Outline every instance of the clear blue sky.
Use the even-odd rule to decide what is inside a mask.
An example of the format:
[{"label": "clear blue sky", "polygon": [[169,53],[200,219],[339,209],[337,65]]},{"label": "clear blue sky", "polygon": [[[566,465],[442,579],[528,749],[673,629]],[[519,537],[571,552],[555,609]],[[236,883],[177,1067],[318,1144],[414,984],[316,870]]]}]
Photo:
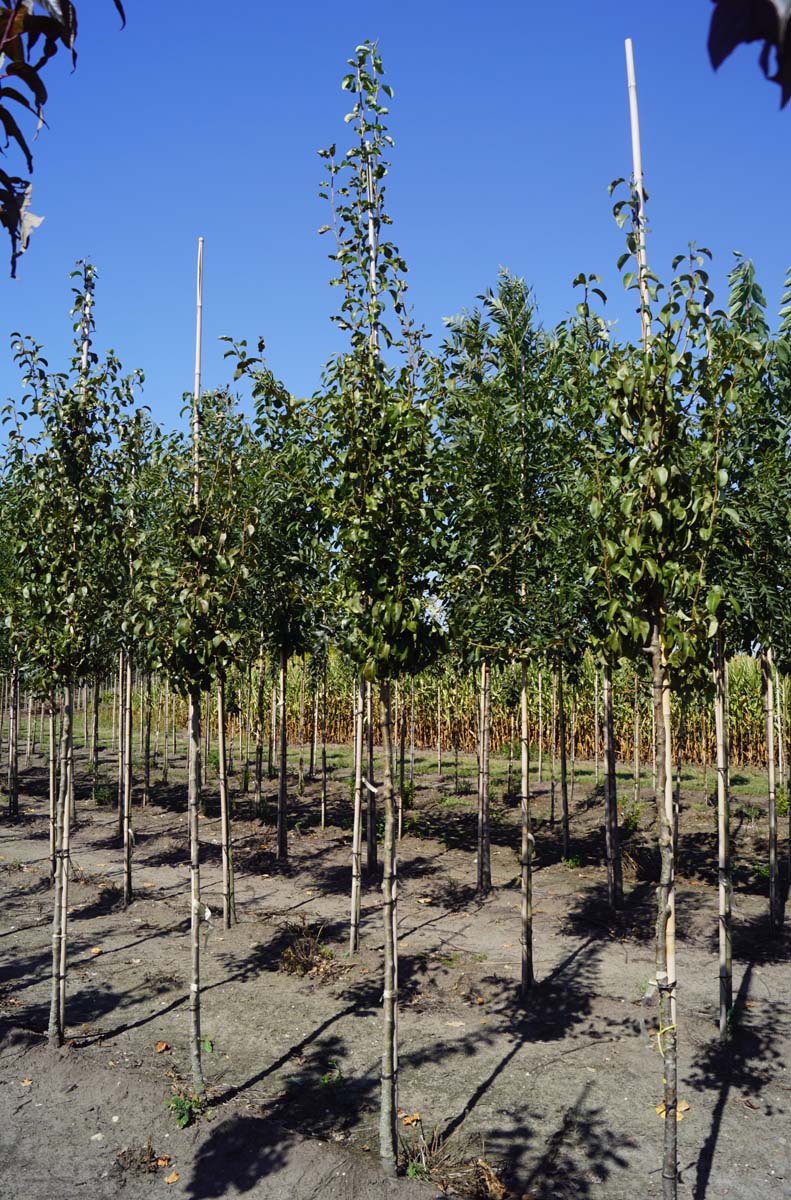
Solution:
[{"label": "clear blue sky", "polygon": [[197,235],[206,237],[204,384],[215,387],[229,378],[217,336],[266,337],[269,364],[292,391],[305,395],[317,388],[322,364],[342,344],[329,319],[338,295],[329,286],[328,244],[315,233],[328,216],[317,194],[322,167],[315,151],[347,136],[340,79],[356,43],[378,37],[388,78],[395,89],[390,125],[396,141],[388,195],[396,240],[410,267],[411,297],[418,319],[441,335],[442,317],[471,305],[504,264],[534,287],[543,322],[551,326],[574,306],[570,280],[580,271],[601,273],[610,299],[609,314],[636,338],[639,326],[614,270],[623,243],[610,215],[607,184],[631,169],[623,38],[634,39],[650,223],[649,260],[658,273],[667,275],[671,256],[693,239],[716,252],[715,284],[724,280],[734,248],[754,258],[770,302],[776,308],[791,253],[791,109],[779,112],[779,89],[759,75],[757,46],[743,47],[714,75],[705,52],[711,0],[670,0],[655,4],[442,0],[345,7],[320,3],[218,5],[208,0],[126,0],[128,24],[122,33],[111,0],[80,0],[79,62],[73,74],[66,59],[47,68],[49,125],[35,142],[34,210],[46,217],[12,281],[0,273],[0,398],[19,390],[6,335],[16,328],[43,341],[52,367],[60,368],[69,352],[70,269],[75,260],[88,255],[98,268],[97,347],[113,346],[127,368],[144,368],[144,400],[167,427],[177,424],[182,392],[192,388],[195,260]]}]

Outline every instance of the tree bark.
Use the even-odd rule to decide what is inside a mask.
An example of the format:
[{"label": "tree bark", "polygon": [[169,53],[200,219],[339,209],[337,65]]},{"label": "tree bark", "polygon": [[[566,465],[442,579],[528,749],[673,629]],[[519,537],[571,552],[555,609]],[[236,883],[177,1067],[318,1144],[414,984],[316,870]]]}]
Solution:
[{"label": "tree bark", "polygon": [[69,772],[68,767],[72,734],[72,686],[69,682],[64,686],[63,707],[59,752],[60,772],[55,818],[55,846],[56,866],[53,897],[52,968],[51,999],[48,1032],[50,1046],[57,1047],[63,1045],[65,1024],[65,995],[68,925],[68,882],[70,827],[68,818],[69,796]]},{"label": "tree bark", "polygon": [[664,1061],[664,1099],[665,1111],[662,1171],[663,1200],[677,1200],[677,1036],[675,934],[675,859],[672,766],[670,687],[664,656],[661,616],[657,611],[652,622],[651,643],[653,694],[657,748],[657,809],[661,871],[657,896],[656,952],[656,977],[659,996],[659,1027],[658,1038]]},{"label": "tree bark", "polygon": [[397,876],[395,810],[395,796],[392,771],[393,751],[392,742],[390,684],[384,680],[380,685],[381,719],[384,756],[384,779],[383,788],[384,810],[383,884],[384,964],[383,997],[383,1042],[380,1119],[380,1157],[387,1174],[396,1174],[398,1145],[397,1131],[398,1091],[398,970],[397,945]]},{"label": "tree bark", "polygon": [[769,862],[769,910],[770,930],[774,935],[780,929],[780,904],[778,870],[778,839],[776,793],[776,755],[774,731],[774,691],[772,673],[772,656],[771,649],[766,648],[761,650],[761,676],[765,726],[768,790]]},{"label": "tree bark", "polygon": [[532,876],[532,835],[530,825],[528,698],[527,689],[527,669],[524,661],[521,665],[521,690],[520,701],[521,723],[521,771],[520,784],[521,806],[521,849],[520,868],[521,902],[521,994],[524,999],[534,984],[533,945]]},{"label": "tree bark", "polygon": [[490,700],[490,669],[488,663],[484,661],[481,666],[480,703],[480,760],[479,773],[477,863],[477,891],[479,895],[487,894],[492,890],[489,803],[489,754],[491,707]]},{"label": "tree bark", "polygon": [[217,681],[218,745],[219,759],[219,784],[221,827],[222,865],[223,926],[226,930],[231,928],[232,920],[235,916],[233,890],[233,874],[230,811],[228,785],[228,768],[227,763],[225,685],[224,677],[220,676]]},{"label": "tree bark", "polygon": [[715,697],[714,702],[717,778],[718,846],[718,924],[719,946],[719,1032],[721,1040],[726,1040],[729,1034],[729,1020],[733,1002],[732,961],[732,888],[730,842],[729,754],[727,722],[727,669],[722,637],[717,640],[714,664]]},{"label": "tree bark", "polygon": [[366,685],[367,780],[366,787],[367,797],[366,814],[366,870],[369,875],[373,875],[377,869],[377,797],[375,787],[374,762],[374,732],[373,695],[372,686],[369,680]]},{"label": "tree bark", "polygon": [[277,809],[277,862],[286,863],[288,856],[287,798],[287,723],[286,698],[288,655],[286,649],[280,649],[279,698],[278,705],[280,713],[278,794]]},{"label": "tree bark", "polygon": [[359,932],[361,901],[361,868],[363,761],[364,721],[366,687],[364,678],[360,675],[355,690],[354,727],[354,755],[353,770],[354,774],[352,860],[350,931],[350,941],[349,950],[351,955],[357,954],[359,947]]},{"label": "tree bark", "polygon": [[603,670],[604,745],[605,789],[605,838],[608,884],[608,902],[613,909],[620,907],[623,900],[622,868],[618,822],[616,762],[615,755],[612,683],[612,669],[610,663],[605,663]]},{"label": "tree bark", "polygon": [[19,691],[19,671],[18,664],[15,660],[11,681],[9,711],[9,737],[7,782],[8,804],[8,812],[10,817],[15,819],[18,815],[19,809],[19,712],[20,708]]},{"label": "tree bark", "polygon": [[131,657],[128,653],[125,657],[126,664],[124,696],[124,764],[123,811],[123,855],[124,859],[123,882],[123,903],[126,908],[133,900],[132,883],[132,855],[133,837],[131,823],[132,795],[132,668]]},{"label": "tree bark", "polygon": [[557,669],[557,697],[560,750],[562,839],[563,856],[568,858],[570,850],[569,808],[567,769],[567,747],[563,668],[560,662]]},{"label": "tree bark", "polygon": [[190,876],[191,884],[190,907],[190,937],[191,959],[189,1004],[190,1022],[190,1052],[193,1086],[196,1095],[203,1096],[206,1091],[202,1068],[201,1048],[200,977],[200,927],[203,911],[200,887],[199,782],[199,769],[201,746],[201,692],[199,687],[193,686],[189,693],[189,760],[188,811],[190,850]]}]

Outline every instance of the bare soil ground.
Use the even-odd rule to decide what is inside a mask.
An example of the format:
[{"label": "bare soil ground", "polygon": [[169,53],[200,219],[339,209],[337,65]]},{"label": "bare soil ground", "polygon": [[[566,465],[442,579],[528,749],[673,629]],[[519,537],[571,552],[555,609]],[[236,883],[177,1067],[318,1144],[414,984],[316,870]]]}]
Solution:
[{"label": "bare soil ground", "polygon": [[[135,901],[122,909],[115,812],[78,794],[78,826],[73,837],[67,1046],[55,1053],[45,1045],[51,947],[45,769],[39,762],[24,773],[21,819],[0,824],[0,1191],[5,1200],[172,1196],[350,1200],[438,1195],[440,1181],[479,1196],[627,1200],[660,1197],[661,1067],[653,999],[643,998],[653,974],[655,832],[649,795],[634,812],[626,845],[626,905],[616,916],[607,910],[599,799],[578,780],[573,804],[571,853],[561,861],[559,828],[550,826],[548,784],[535,788],[535,949],[538,983],[526,1007],[519,1004],[518,804],[511,796],[497,801],[493,831],[494,892],[483,901],[475,897],[475,797],[455,795],[452,778],[438,782],[425,762],[399,851],[400,1097],[404,1142],[442,1135],[447,1169],[428,1183],[384,1178],[377,1161],[381,930],[378,876],[364,882],[361,956],[347,958],[350,823],[348,782],[342,766],[333,771],[329,828],[318,829],[318,783],[292,799],[290,863],[277,867],[273,827],[255,818],[249,798],[237,797],[234,827],[238,923],[226,933],[220,918],[219,821],[211,813],[202,820],[204,898],[214,913],[203,934],[203,1027],[212,1049],[205,1056],[209,1106],[198,1120],[181,1131],[166,1103],[175,1092],[188,1093],[188,855],[183,783],[172,770],[170,787],[156,784],[152,805],[135,808]],[[682,1197],[703,1200],[791,1197],[789,935],[770,941],[766,925],[764,821],[756,799],[740,809],[735,824],[735,1007],[732,1038],[725,1048],[717,1040],[716,830],[714,812],[703,795],[686,788],[681,821],[679,919],[680,1096],[690,1105],[679,1128]],[[307,974],[291,971],[305,935],[316,942]]]}]

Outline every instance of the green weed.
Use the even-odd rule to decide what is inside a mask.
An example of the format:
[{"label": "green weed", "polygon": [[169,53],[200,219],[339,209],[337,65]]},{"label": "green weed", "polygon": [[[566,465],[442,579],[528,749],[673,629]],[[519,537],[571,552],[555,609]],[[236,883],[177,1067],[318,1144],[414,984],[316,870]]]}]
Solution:
[{"label": "green weed", "polygon": [[174,1113],[177,1125],[182,1129],[194,1123],[204,1111],[204,1103],[198,1095],[176,1091],[165,1103],[166,1107]]}]

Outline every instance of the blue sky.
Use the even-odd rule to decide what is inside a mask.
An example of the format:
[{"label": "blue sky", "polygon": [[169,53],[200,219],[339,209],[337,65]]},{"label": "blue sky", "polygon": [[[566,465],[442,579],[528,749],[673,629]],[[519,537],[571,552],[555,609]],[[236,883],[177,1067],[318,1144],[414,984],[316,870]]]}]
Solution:
[{"label": "blue sky", "polygon": [[127,368],[141,367],[147,376],[143,399],[163,425],[176,426],[183,392],[192,387],[196,242],[205,237],[204,382],[209,388],[230,379],[217,337],[266,338],[268,363],[292,391],[306,395],[318,386],[322,365],[343,343],[329,321],[338,295],[329,286],[328,245],[315,232],[328,216],[319,198],[320,146],[346,143],[348,96],[339,90],[346,59],[365,38],[379,38],[388,80],[395,89],[390,125],[396,141],[388,194],[394,237],[410,267],[410,297],[418,320],[440,336],[443,317],[470,306],[503,266],[525,277],[535,290],[544,325],[558,322],[575,304],[570,280],[580,271],[602,274],[610,313],[625,334],[638,338],[638,321],[614,271],[623,241],[612,220],[607,184],[631,169],[623,38],[634,39],[649,212],[649,262],[660,275],[668,275],[670,258],[693,240],[715,251],[714,281],[719,291],[736,249],[754,258],[771,306],[776,309],[791,256],[791,109],[779,112],[779,88],[764,81],[757,66],[758,46],[743,47],[714,75],[705,52],[711,0],[668,0],[661,4],[537,4],[528,0],[410,0],[362,7],[313,3],[219,6],[206,0],[126,1],[128,24],[122,33],[111,0],[80,0],[77,71],[64,60],[47,67],[49,125],[35,142],[34,211],[46,215],[13,281],[0,274],[0,397],[19,392],[6,336],[16,328],[41,340],[54,370],[69,356],[70,269],[77,258],[90,257],[98,267],[97,348],[114,347]]}]

